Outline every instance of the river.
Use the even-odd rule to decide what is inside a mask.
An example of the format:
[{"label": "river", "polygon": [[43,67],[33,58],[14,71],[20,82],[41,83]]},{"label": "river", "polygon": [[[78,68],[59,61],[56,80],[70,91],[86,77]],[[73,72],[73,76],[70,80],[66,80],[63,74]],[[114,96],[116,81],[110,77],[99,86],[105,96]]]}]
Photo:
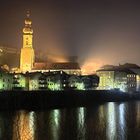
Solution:
[{"label": "river", "polygon": [[23,110],[15,111],[0,111],[0,140],[130,140],[135,140],[140,139],[140,101],[135,101],[133,102],[124,102],[118,103],[110,102],[102,104],[96,104],[92,106],[88,107],[67,108],[57,109],[44,110],[40,111],[27,111]]}]

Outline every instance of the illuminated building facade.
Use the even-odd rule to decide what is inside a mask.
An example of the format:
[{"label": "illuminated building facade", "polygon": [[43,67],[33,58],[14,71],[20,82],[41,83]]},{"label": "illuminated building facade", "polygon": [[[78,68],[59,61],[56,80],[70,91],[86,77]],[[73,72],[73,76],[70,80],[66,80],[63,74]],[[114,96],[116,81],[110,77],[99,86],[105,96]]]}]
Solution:
[{"label": "illuminated building facade", "polygon": [[3,90],[1,91],[6,90],[12,90],[12,85],[13,79],[12,75],[7,72],[9,71],[5,71],[5,70],[0,68],[0,91]]},{"label": "illuminated building facade", "polygon": [[28,90],[28,78],[25,74],[21,73],[14,73],[13,76],[13,87],[12,85],[13,88],[11,89],[16,90]]},{"label": "illuminated building facade", "polygon": [[99,79],[97,75],[93,75],[87,76],[88,75],[83,76],[73,75],[69,75],[66,73],[62,71],[55,71],[51,72],[43,72],[45,73],[37,72],[33,72],[24,74],[20,73],[16,73],[12,74],[13,76],[13,89],[16,90],[27,90],[31,91],[38,90],[53,90],[51,91],[66,90],[70,89],[73,90],[89,90],[96,89],[98,85],[99,81]]},{"label": "illuminated building facade", "polygon": [[33,67],[34,61],[34,54],[33,43],[32,38],[33,40],[33,36],[32,21],[30,19],[30,14],[31,13],[27,12],[27,16],[25,20],[25,27],[23,29],[23,48],[21,49],[20,60],[20,70],[23,72],[31,71]]},{"label": "illuminated building facade", "polygon": [[136,74],[132,71],[127,69],[123,69],[116,67],[117,68],[113,67],[115,68],[103,69],[101,69],[97,71],[97,75],[99,76],[100,80],[98,89],[104,90],[119,89],[119,90],[127,92],[136,91]]},{"label": "illuminated building facade", "polygon": [[67,83],[67,81],[68,77],[70,76],[65,73],[61,71],[56,71],[54,72],[43,72],[45,73],[37,72],[33,72],[28,74],[29,84],[29,90],[63,90],[65,87]]},{"label": "illuminated building facade", "polygon": [[140,91],[140,66],[139,66],[135,64],[130,63],[126,63],[122,65],[119,65],[119,67],[129,69],[135,73],[137,74],[136,79],[137,84],[136,89],[136,91]]}]

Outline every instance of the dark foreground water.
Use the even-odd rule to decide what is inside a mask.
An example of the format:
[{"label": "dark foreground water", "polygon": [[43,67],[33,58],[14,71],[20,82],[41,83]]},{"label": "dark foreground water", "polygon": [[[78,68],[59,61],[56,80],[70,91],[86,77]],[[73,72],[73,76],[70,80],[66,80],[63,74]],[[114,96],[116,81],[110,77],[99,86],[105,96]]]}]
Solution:
[{"label": "dark foreground water", "polygon": [[135,140],[140,139],[140,102],[135,102],[115,103],[111,102],[109,103],[101,104],[97,105],[97,104],[90,107],[66,108],[68,109],[56,109],[44,111],[24,111],[24,110],[13,112],[0,112],[0,140],[127,140],[125,139]]}]

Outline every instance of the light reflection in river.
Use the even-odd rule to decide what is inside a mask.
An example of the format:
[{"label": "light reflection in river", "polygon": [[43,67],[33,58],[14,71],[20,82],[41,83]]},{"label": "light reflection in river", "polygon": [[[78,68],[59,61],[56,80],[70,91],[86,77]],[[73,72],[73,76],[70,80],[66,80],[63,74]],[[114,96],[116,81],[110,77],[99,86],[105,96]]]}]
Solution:
[{"label": "light reflection in river", "polygon": [[115,104],[111,102],[112,103],[108,103],[107,108],[107,115],[106,119],[107,117],[106,123],[107,121],[107,127],[106,132],[107,130],[107,136],[108,140],[114,140],[116,136],[116,117]]},{"label": "light reflection in river", "polygon": [[91,107],[81,107],[73,108],[55,109],[43,111],[19,111],[11,113],[7,112],[0,112],[0,139],[5,140],[63,140],[98,140],[102,139],[109,140],[116,140],[139,139],[140,135],[140,102],[135,102],[115,103],[111,102],[109,103],[101,104],[97,104]]},{"label": "light reflection in river", "polygon": [[60,134],[59,135],[61,128],[60,127],[60,123],[61,117],[60,110],[56,109],[55,110],[51,110],[49,116],[50,114],[50,124],[49,122],[50,127],[50,131],[52,138],[52,140],[59,140]]},{"label": "light reflection in river", "polygon": [[77,128],[79,133],[77,135],[77,139],[84,140],[86,139],[86,126],[85,122],[86,112],[86,108],[82,107],[81,107],[77,109],[77,116],[78,114],[77,119],[77,124],[78,128]]},{"label": "light reflection in river", "polygon": [[118,115],[119,121],[117,123],[119,124],[119,128],[118,135],[119,139],[124,140],[126,139],[126,134],[125,136],[127,129],[126,131],[126,126],[125,113],[125,109],[126,105],[124,105],[123,103],[119,105],[118,108],[119,110]]},{"label": "light reflection in river", "polygon": [[34,122],[35,124],[34,119],[34,112],[18,111],[20,112],[17,112],[14,120],[13,127],[13,140],[34,140],[34,135],[35,127]]}]

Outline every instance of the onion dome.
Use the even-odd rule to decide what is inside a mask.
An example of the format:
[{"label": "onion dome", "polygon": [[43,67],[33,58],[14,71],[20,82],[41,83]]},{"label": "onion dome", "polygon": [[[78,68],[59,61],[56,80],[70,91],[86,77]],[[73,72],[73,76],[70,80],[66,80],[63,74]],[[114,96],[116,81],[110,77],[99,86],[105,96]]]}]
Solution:
[{"label": "onion dome", "polygon": [[28,10],[26,16],[27,16],[25,20],[25,27],[23,29],[23,33],[28,34],[32,34],[33,32],[33,30],[31,26],[32,24],[32,22],[30,18],[30,12]]},{"label": "onion dome", "polygon": [[31,25],[32,23],[32,21],[30,19],[30,12],[28,10],[26,16],[27,16],[25,20],[25,25]]}]

